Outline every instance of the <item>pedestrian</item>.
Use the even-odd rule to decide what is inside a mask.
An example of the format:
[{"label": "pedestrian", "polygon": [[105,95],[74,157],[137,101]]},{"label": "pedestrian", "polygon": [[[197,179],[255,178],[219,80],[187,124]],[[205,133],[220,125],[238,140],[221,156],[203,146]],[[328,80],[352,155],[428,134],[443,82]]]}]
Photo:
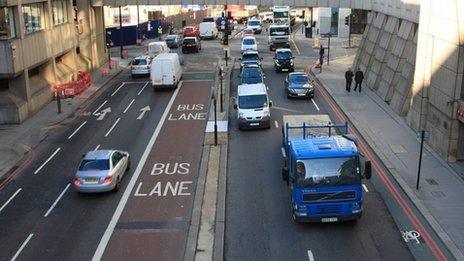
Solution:
[{"label": "pedestrian", "polygon": [[361,92],[361,88],[362,82],[364,78],[363,72],[361,71],[359,67],[358,67],[356,72],[355,73],[355,86],[354,90],[355,92],[357,88],[359,85],[359,92]]},{"label": "pedestrian", "polygon": [[319,56],[320,56],[319,59],[321,67],[323,63],[323,60],[325,52],[325,47],[324,49],[323,45],[320,45]]},{"label": "pedestrian", "polygon": [[345,72],[346,86],[346,91],[350,92],[351,90],[351,86],[354,74],[353,73],[351,69],[352,68],[347,68],[349,69]]},{"label": "pedestrian", "polygon": [[161,25],[160,26],[159,24],[158,29],[159,40],[162,40],[162,30],[163,32]]}]

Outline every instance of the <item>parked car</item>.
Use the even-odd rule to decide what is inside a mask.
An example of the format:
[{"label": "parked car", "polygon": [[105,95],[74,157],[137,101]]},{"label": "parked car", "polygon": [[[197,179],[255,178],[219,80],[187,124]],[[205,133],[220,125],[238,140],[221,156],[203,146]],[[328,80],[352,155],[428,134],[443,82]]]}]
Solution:
[{"label": "parked car", "polygon": [[274,69],[277,73],[277,71],[283,72],[284,71],[288,71],[293,72],[294,70],[294,57],[290,49],[286,48],[280,48],[275,51],[274,60]]},{"label": "parked car", "polygon": [[200,38],[203,39],[214,39],[217,37],[218,33],[218,31],[216,27],[214,22],[203,22],[199,24]]},{"label": "parked car", "polygon": [[242,39],[241,49],[242,53],[245,51],[252,50],[257,51],[257,43],[255,37],[251,36],[247,36]]},{"label": "parked car", "polygon": [[176,88],[182,76],[182,69],[180,63],[179,55],[176,53],[168,53],[164,54],[160,54],[152,60],[150,77],[152,81],[152,85],[154,89],[159,88],[167,87]]},{"label": "parked car", "polygon": [[250,19],[247,23],[247,27],[248,29],[252,29],[254,34],[261,34],[262,30],[262,25],[260,20],[255,18],[254,19]]},{"label": "parked car", "polygon": [[128,152],[116,150],[97,150],[95,151],[91,151],[85,154],[82,159],[72,181],[73,186],[77,191],[89,193],[100,192],[104,192],[113,190],[117,190],[120,188],[121,180],[126,171],[130,169],[130,157]]},{"label": "parked car", "polygon": [[242,36],[243,38],[248,36],[252,36],[254,35],[253,31],[254,30],[250,28],[246,28],[242,30]]},{"label": "parked car", "polygon": [[152,58],[156,57],[158,54],[163,53],[169,53],[170,51],[169,47],[167,46],[166,42],[162,41],[155,41],[157,42],[152,42],[148,44],[148,55]]},{"label": "parked car", "polygon": [[289,73],[285,81],[285,91],[288,98],[292,97],[301,98],[314,98],[314,91],[315,93],[314,87],[313,80],[306,74],[302,72],[296,72],[292,73]]},{"label": "parked car", "polygon": [[238,59],[241,61],[240,65],[240,69],[244,68],[242,67],[248,64],[258,64],[261,68],[262,61],[261,63],[262,57],[260,57],[258,51],[245,51],[244,53],[243,51],[242,57]]},{"label": "parked car", "polygon": [[194,52],[198,53],[201,48],[201,43],[197,37],[187,37],[183,39],[182,48],[182,53],[193,52]]},{"label": "parked car", "polygon": [[270,107],[272,107],[272,103],[269,99],[266,86],[261,83],[256,84],[247,84],[238,86],[238,94],[235,100],[234,109],[237,110],[237,116],[239,129],[260,128],[270,128],[271,116],[270,111]]},{"label": "parked car", "polygon": [[197,27],[193,26],[185,26],[183,30],[183,37],[199,37],[200,33]]},{"label": "parked car", "polygon": [[131,63],[131,75],[132,77],[141,76],[146,76],[150,75],[150,70],[151,58],[148,56],[138,56],[133,59]]},{"label": "parked car", "polygon": [[168,35],[165,40],[166,43],[169,48],[177,48],[181,45],[182,41],[181,37],[178,35]]},{"label": "parked car", "polygon": [[265,76],[261,68],[256,64],[250,64],[244,66],[240,75],[241,80],[241,84],[249,84],[264,83],[264,80]]}]

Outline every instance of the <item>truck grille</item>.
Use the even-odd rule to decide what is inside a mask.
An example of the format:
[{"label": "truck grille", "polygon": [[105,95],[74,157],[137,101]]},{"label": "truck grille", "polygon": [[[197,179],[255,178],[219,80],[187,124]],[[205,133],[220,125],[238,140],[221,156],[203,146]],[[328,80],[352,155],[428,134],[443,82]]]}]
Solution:
[{"label": "truck grille", "polygon": [[320,201],[346,200],[350,200],[355,198],[356,196],[356,192],[354,191],[345,191],[347,192],[336,193],[338,192],[322,193],[303,194],[302,199],[307,202],[322,200]]},{"label": "truck grille", "polygon": [[342,212],[342,206],[339,204],[328,204],[330,205],[325,204],[323,205],[316,205],[314,209],[316,214],[324,215],[325,214],[337,214]]}]

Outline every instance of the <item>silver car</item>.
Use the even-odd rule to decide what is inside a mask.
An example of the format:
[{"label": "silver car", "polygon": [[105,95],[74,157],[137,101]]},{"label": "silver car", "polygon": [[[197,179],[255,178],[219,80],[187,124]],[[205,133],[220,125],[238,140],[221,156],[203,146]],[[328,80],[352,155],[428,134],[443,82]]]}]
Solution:
[{"label": "silver car", "polygon": [[131,75],[133,78],[137,76],[149,76],[150,74],[151,58],[148,56],[137,56],[139,57],[134,58],[132,62],[131,63]]},{"label": "silver car", "polygon": [[113,150],[97,150],[95,151],[91,151],[84,155],[72,182],[73,186],[77,191],[86,193],[103,192],[119,189],[121,180],[126,171],[130,168],[130,157],[128,152]]}]

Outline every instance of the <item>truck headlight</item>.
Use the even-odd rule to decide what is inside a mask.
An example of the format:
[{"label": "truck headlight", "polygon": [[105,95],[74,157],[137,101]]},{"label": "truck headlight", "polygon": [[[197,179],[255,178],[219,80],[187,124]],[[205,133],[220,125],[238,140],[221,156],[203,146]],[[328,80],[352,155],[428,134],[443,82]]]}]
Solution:
[{"label": "truck headlight", "polygon": [[352,213],[358,213],[362,211],[361,205],[360,202],[353,202],[352,201],[351,206]]},{"label": "truck headlight", "polygon": [[245,113],[239,113],[239,118],[243,118],[244,114]]}]

